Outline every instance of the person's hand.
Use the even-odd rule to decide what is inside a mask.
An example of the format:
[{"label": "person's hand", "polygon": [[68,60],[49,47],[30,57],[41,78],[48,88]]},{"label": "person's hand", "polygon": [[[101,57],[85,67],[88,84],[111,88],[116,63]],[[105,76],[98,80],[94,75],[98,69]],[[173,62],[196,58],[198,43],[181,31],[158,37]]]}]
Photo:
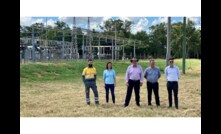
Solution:
[{"label": "person's hand", "polygon": [[143,83],[141,81],[140,83],[140,87],[141,87]]},{"label": "person's hand", "polygon": [[105,84],[103,84],[104,89],[105,88]]},{"label": "person's hand", "polygon": [[116,83],[115,82],[114,87],[116,87]]},{"label": "person's hand", "polygon": [[126,86],[129,86],[129,83],[127,81]]}]

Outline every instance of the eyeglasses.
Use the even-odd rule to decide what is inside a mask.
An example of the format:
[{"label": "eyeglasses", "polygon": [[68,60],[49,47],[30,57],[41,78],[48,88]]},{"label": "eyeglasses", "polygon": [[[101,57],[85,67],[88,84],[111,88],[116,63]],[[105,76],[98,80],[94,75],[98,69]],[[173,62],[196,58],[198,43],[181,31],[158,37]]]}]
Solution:
[{"label": "eyeglasses", "polygon": [[171,63],[173,63],[173,60],[168,61]]}]

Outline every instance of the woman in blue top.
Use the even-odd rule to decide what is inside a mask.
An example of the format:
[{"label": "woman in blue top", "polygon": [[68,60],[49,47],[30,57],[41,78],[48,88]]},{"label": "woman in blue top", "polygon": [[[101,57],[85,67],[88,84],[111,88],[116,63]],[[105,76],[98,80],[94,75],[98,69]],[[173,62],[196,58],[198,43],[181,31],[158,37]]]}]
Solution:
[{"label": "woman in blue top", "polygon": [[116,74],[114,70],[113,68],[112,70],[112,64],[113,63],[109,62],[106,64],[106,68],[103,73],[104,86],[106,91],[106,103],[108,103],[109,99],[109,89],[111,90],[112,100],[115,105],[115,98],[114,89],[116,86]]}]

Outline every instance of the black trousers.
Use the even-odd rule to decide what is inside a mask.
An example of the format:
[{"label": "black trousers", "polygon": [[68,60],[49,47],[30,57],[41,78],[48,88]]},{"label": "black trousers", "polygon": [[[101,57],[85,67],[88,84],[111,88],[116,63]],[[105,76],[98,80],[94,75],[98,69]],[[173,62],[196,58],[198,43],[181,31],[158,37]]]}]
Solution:
[{"label": "black trousers", "polygon": [[148,105],[151,105],[152,94],[152,90],[153,90],[155,97],[155,101],[157,106],[160,106],[159,93],[159,86],[158,82],[154,83],[147,82],[147,86],[148,96]]},{"label": "black trousers", "polygon": [[168,97],[169,103],[169,107],[172,107],[172,92],[173,90],[174,97],[175,107],[178,108],[178,82],[177,81],[173,81],[173,82],[168,81],[167,83]]},{"label": "black trousers", "polygon": [[112,99],[113,103],[115,103],[115,99],[114,88],[114,84],[105,84],[106,96],[106,103],[110,102],[109,101],[109,88],[111,91]]},{"label": "black trousers", "polygon": [[134,81],[135,80],[130,80],[128,81],[129,85],[127,89],[126,99],[125,100],[125,104],[123,105],[128,106],[129,105],[133,89],[134,87],[135,96],[135,100],[137,105],[141,105],[139,104],[140,100],[140,94],[139,96],[140,92],[140,80]]}]

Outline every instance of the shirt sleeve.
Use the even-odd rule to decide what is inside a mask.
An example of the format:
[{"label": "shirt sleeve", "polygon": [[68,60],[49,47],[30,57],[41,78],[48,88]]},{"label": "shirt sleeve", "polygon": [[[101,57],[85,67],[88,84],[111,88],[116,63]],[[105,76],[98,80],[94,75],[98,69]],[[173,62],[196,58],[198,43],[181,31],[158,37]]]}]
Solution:
[{"label": "shirt sleeve", "polygon": [[158,78],[162,77],[161,76],[161,73],[159,67],[158,69]]},{"label": "shirt sleeve", "polygon": [[147,76],[147,72],[146,74],[147,71],[147,68],[146,68],[143,74],[144,78],[148,77]]},{"label": "shirt sleeve", "polygon": [[95,72],[94,76],[95,75],[97,74],[96,69],[97,68],[94,68]]},{"label": "shirt sleeve", "polygon": [[105,80],[105,69],[103,72],[103,80]]},{"label": "shirt sleeve", "polygon": [[180,72],[178,67],[177,66],[177,71],[178,79],[180,79]]},{"label": "shirt sleeve", "polygon": [[167,79],[168,72],[167,71],[167,66],[164,71],[166,79]]},{"label": "shirt sleeve", "polygon": [[86,69],[84,69],[82,73],[82,76],[85,76],[86,73]]},{"label": "shirt sleeve", "polygon": [[115,80],[116,78],[116,73],[114,69],[113,71],[113,76]]},{"label": "shirt sleeve", "polygon": [[129,79],[129,75],[130,65],[127,69],[125,79],[127,83]]}]

